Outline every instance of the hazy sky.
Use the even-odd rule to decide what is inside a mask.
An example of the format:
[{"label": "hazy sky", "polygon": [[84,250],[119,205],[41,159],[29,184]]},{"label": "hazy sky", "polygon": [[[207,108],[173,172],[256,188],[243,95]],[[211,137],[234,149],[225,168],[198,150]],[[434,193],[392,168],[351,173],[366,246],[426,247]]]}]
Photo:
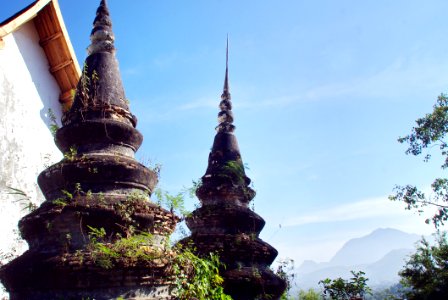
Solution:
[{"label": "hazy sky", "polygon": [[[448,91],[448,29],[446,22],[447,1],[380,0],[370,1],[342,0],[277,0],[226,0],[173,1],[147,0],[109,0],[122,77],[132,111],[139,118],[138,128],[144,135],[144,144],[136,155],[163,165],[160,187],[174,193],[204,174],[217,120],[218,106],[224,78],[226,34],[230,40],[230,86],[234,107],[236,132],[244,162],[249,165],[248,176],[253,180],[256,191],[255,210],[267,221],[261,237],[278,249],[280,258],[293,257],[298,265],[305,259],[327,261],[346,240],[367,234],[379,227],[391,227],[414,233],[429,233],[434,229],[424,224],[423,219],[403,209],[403,205],[386,200],[395,185],[411,183],[428,188],[433,177],[441,174],[439,159],[425,165],[420,158],[405,156],[406,147],[396,142],[397,138],[410,132],[416,118],[430,112],[438,94]],[[84,61],[92,23],[99,0],[59,0],[63,16],[80,64]],[[0,17],[4,19],[30,2],[22,0],[0,0]],[[192,200],[187,204],[191,209],[197,200]]]}]

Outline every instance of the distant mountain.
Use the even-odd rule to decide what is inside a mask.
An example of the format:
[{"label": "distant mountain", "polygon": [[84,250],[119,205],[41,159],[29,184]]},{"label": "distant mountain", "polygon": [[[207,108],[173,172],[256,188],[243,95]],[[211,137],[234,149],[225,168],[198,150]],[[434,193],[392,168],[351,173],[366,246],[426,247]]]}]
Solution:
[{"label": "distant mountain", "polygon": [[374,231],[370,234],[366,236],[349,240],[334,256],[330,261],[330,265],[335,265],[346,266],[364,264],[371,264],[383,258],[389,252],[396,249],[413,249],[416,242],[420,239],[420,235],[406,233],[399,230],[389,228],[383,229],[382,228]]},{"label": "distant mountain", "polygon": [[322,263],[317,263],[312,260],[305,260],[299,268],[300,272],[303,273],[310,273],[317,270],[323,268]]},{"label": "distant mountain", "polygon": [[396,283],[399,279],[398,272],[404,264],[407,257],[415,251],[415,244],[421,238],[419,235],[406,233],[395,229],[388,228],[384,229],[377,229],[370,234],[360,238],[352,239],[345,243],[341,249],[337,252],[329,262],[319,263],[309,260],[305,261],[297,270],[298,278],[298,288],[305,289],[312,287],[317,287],[319,281],[328,278],[334,279],[338,277],[347,278],[351,276],[350,270],[359,271],[364,271],[369,279],[368,284],[371,286],[388,285]]},{"label": "distant mountain", "polygon": [[392,283],[397,283],[400,279],[397,271],[401,270],[405,263],[407,257],[416,251],[413,249],[396,249],[398,250],[393,250],[388,253],[380,260],[372,264],[368,265],[364,271],[365,271],[368,276],[370,285],[386,285]]},{"label": "distant mountain", "polygon": [[361,269],[357,267],[355,268],[348,266],[328,266],[323,268],[314,270],[313,272],[307,273],[302,273],[299,268],[298,274],[297,287],[300,289],[318,288],[318,281],[328,278],[334,279],[338,277],[347,278],[351,275],[350,270],[363,270],[365,266]]}]

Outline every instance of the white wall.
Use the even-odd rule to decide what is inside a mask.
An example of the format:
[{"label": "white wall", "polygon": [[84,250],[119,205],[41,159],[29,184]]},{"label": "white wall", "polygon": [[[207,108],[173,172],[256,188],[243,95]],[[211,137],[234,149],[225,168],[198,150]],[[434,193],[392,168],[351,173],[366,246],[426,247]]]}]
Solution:
[{"label": "white wall", "polygon": [[59,122],[61,114],[61,108],[58,101],[60,90],[55,80],[49,72],[49,65],[43,49],[39,46],[37,33],[32,20],[8,36],[4,37],[5,47],[0,50],[0,251],[4,253],[8,252],[17,244],[14,232],[17,228],[17,223],[20,218],[27,213],[19,202],[15,202],[19,197],[8,194],[8,187],[20,188],[31,197],[31,201],[37,204],[41,203],[44,199],[37,185],[37,176],[45,167],[61,159],[62,155],[56,147],[51,133],[49,129],[51,122],[48,115],[49,107],[55,113]]}]

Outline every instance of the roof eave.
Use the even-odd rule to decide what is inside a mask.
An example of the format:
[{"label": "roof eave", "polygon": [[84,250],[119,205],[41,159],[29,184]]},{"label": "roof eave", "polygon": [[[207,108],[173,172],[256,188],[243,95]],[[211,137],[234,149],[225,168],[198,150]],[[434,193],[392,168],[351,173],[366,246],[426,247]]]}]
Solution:
[{"label": "roof eave", "polygon": [[[40,44],[44,51],[50,66],[50,72],[56,80],[61,90],[60,99],[66,110],[71,104],[72,97],[70,92],[75,89],[81,75],[81,71],[63,19],[61,11],[57,0],[38,0],[33,3],[7,20],[0,24],[0,42],[4,36],[13,32],[26,23],[33,20],[40,39]],[[39,26],[43,24],[47,26]]]},{"label": "roof eave", "polygon": [[7,35],[11,33],[27,22],[36,17],[37,13],[43,9],[47,4],[53,0],[38,0],[25,8],[1,23],[0,24],[0,39]]}]

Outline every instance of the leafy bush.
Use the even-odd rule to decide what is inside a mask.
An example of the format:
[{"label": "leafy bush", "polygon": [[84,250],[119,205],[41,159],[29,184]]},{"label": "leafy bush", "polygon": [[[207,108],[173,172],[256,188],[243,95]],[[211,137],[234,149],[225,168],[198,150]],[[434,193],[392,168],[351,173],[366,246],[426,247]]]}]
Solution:
[{"label": "leafy bush", "polygon": [[421,240],[416,252],[410,257],[400,275],[402,278],[402,284],[410,288],[405,294],[408,299],[448,299],[448,246],[447,233],[436,233],[436,241],[435,245],[431,245],[425,238]]},{"label": "leafy bush", "polygon": [[364,296],[371,293],[371,289],[367,285],[368,278],[364,277],[365,273],[361,271],[357,272],[351,271],[353,277],[348,281],[341,278],[334,279],[332,280],[328,278],[320,281],[319,284],[323,285],[323,294],[325,299],[328,295],[330,299],[344,300],[359,299],[363,299]]}]

